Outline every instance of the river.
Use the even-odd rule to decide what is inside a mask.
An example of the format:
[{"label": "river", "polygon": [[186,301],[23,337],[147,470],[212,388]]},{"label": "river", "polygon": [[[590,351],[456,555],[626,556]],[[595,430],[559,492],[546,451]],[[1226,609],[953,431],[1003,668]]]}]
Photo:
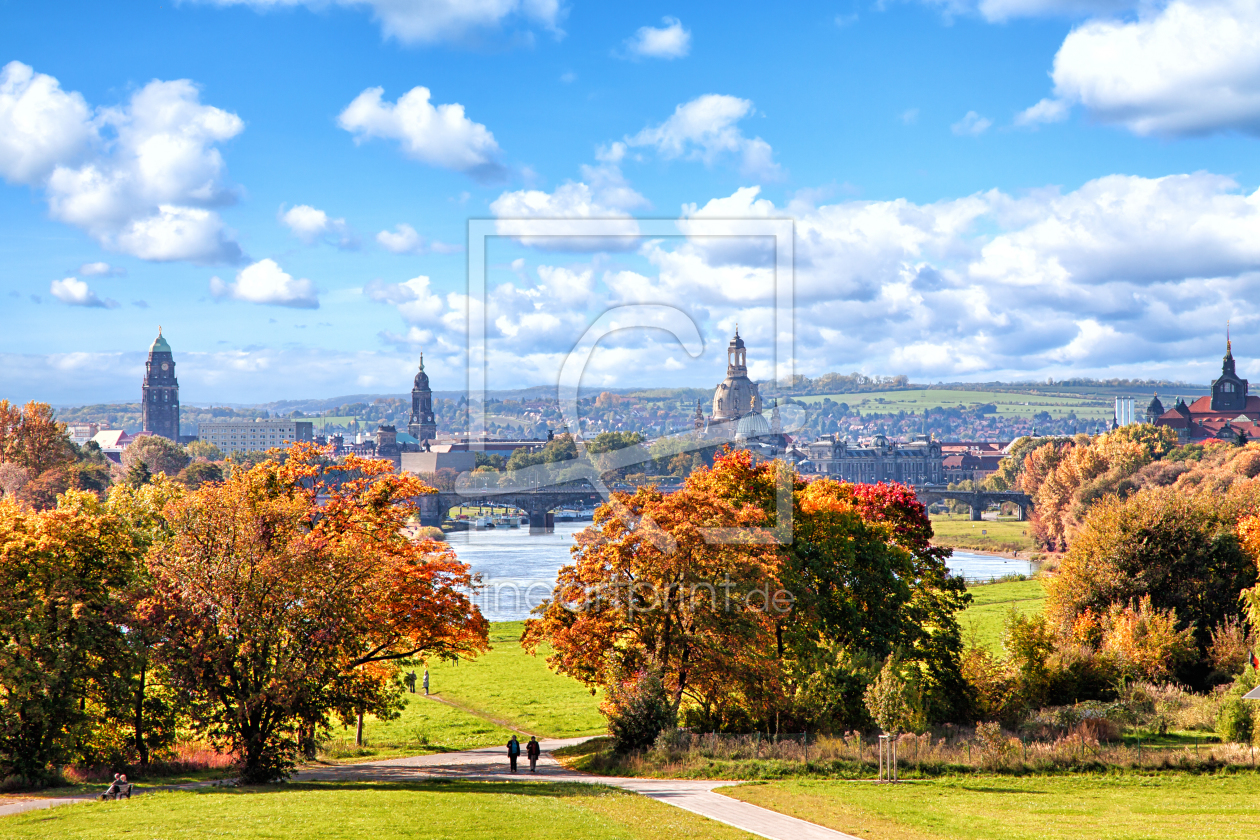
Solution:
[{"label": "river", "polygon": [[[558,568],[569,561],[574,534],[590,523],[556,523],[554,534],[530,535],[527,528],[455,532],[448,534],[448,541],[460,559],[470,565],[473,571],[481,574],[486,589],[474,599],[490,621],[510,621],[526,618],[531,608],[550,595]],[[1030,561],[957,550],[947,563],[951,572],[970,581],[985,581],[1011,574],[1029,574],[1034,570]]]}]

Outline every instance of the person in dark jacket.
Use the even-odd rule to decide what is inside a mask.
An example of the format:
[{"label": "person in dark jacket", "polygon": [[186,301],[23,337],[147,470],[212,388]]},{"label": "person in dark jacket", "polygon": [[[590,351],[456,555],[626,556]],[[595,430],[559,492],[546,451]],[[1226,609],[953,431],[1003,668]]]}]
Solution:
[{"label": "person in dark jacket", "polygon": [[520,754],[520,746],[517,737],[514,733],[507,744],[507,748],[510,764],[510,769],[512,773],[517,773],[517,761]]},{"label": "person in dark jacket", "polygon": [[536,772],[536,766],[541,750],[540,745],[535,736],[531,736],[530,740],[526,747],[526,751],[530,766],[531,772]]}]

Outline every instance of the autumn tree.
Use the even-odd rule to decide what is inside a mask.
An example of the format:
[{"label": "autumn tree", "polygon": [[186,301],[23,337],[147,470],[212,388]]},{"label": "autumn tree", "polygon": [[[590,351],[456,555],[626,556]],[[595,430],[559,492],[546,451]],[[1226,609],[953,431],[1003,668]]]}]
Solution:
[{"label": "autumn tree", "polygon": [[140,552],[124,522],[101,507],[95,496],[71,491],[56,510],[34,511],[7,500],[0,501],[0,614],[0,775],[15,775],[30,784],[44,783],[89,722],[84,709],[91,681],[100,679],[120,646],[119,622],[125,609],[118,596],[131,579]]},{"label": "autumn tree", "polygon": [[258,783],[284,776],[293,762],[295,728],[329,725],[330,716],[370,706],[394,692],[399,660],[417,656],[455,658],[487,650],[488,624],[468,598],[473,576],[449,549],[428,540],[411,542],[402,529],[415,510],[414,498],[431,491],[412,476],[392,474],[389,462],[349,457],[343,464],[328,464],[318,448],[302,444],[290,448],[283,463],[269,459],[250,469],[236,468],[223,483],[206,485],[166,504],[164,514],[171,536],[154,544],[147,557],[153,592],[140,608],[176,683],[201,699],[190,709],[198,730],[238,751],[242,781]]},{"label": "autumn tree", "polygon": [[192,457],[179,444],[159,435],[144,435],[129,445],[123,452],[122,464],[125,469],[129,469],[139,462],[143,462],[150,474],[164,473],[171,477],[176,477],[189,463]]},{"label": "autumn tree", "polygon": [[[807,485],[784,462],[753,463],[749,452],[727,452],[718,455],[712,468],[692,471],[682,490],[666,496],[651,488],[620,496],[597,512],[595,526],[577,537],[573,563],[560,571],[556,598],[526,628],[523,643],[531,651],[545,641],[552,645],[551,666],[591,685],[610,685],[619,673],[657,672],[690,725],[713,729],[825,722],[860,726],[866,719],[862,692],[891,652],[902,649],[929,693],[934,715],[955,715],[951,693],[966,694],[959,668],[961,644],[953,614],[967,599],[961,583],[948,577],[944,551],[930,545],[931,527],[925,511],[906,487],[817,481]],[[788,546],[769,538],[775,533],[793,535]],[[715,538],[720,529],[740,537],[732,541]],[[790,511],[793,531],[779,518]]]},{"label": "autumn tree", "polygon": [[1210,629],[1239,612],[1239,592],[1256,584],[1257,568],[1243,550],[1235,530],[1242,512],[1255,502],[1245,487],[1227,496],[1187,495],[1171,487],[1146,490],[1125,499],[1111,497],[1096,503],[1048,586],[1047,614],[1058,627],[1067,631],[1086,610],[1102,616],[1115,604],[1124,606],[1149,595],[1152,610],[1175,610],[1179,629],[1193,628],[1197,645],[1203,650],[1210,642]]},{"label": "autumn tree", "polygon": [[[742,705],[773,693],[779,679],[774,660],[774,595],[782,588],[777,581],[777,557],[773,545],[713,544],[705,536],[706,529],[759,527],[767,524],[763,512],[691,487],[667,496],[651,487],[616,496],[616,504],[599,507],[593,526],[575,535],[572,563],[559,570],[555,598],[547,604],[540,618],[528,620],[522,642],[531,653],[545,641],[553,648],[548,660],[555,670],[573,676],[593,688],[620,680],[619,675],[652,672],[662,679],[675,715],[686,698],[709,714],[730,703]],[[779,609],[791,608],[781,597]]]}]

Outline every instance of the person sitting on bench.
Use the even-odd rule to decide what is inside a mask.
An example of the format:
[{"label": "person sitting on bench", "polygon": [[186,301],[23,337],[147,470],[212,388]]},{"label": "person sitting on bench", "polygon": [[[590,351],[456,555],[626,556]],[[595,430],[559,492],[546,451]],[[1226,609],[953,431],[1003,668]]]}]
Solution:
[{"label": "person sitting on bench", "polygon": [[127,778],[125,774],[115,774],[115,778],[105,793],[101,795],[101,800],[116,800],[120,798],[130,798],[133,785],[127,782]]}]

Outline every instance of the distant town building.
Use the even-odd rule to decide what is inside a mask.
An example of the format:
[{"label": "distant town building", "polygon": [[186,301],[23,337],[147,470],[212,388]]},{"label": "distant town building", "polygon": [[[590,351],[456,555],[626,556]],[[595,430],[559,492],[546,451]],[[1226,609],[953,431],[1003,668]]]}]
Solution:
[{"label": "distant town building", "polygon": [[80,446],[93,439],[100,430],[99,424],[95,423],[77,422],[67,423],[67,431],[72,442]]},{"label": "distant town building", "polygon": [[852,444],[836,435],[831,435],[798,448],[806,457],[797,464],[802,473],[811,473],[839,480],[858,483],[897,482],[915,485],[944,483],[941,444],[922,435],[917,435],[908,443],[898,443],[878,434],[868,441]]},{"label": "distant town building", "polygon": [[969,480],[979,482],[996,472],[1002,459],[1006,454],[1011,444],[1006,442],[959,441],[957,442],[941,442],[943,481],[948,484]]},{"label": "distant town building", "polygon": [[179,442],[179,388],[171,349],[160,329],[158,335],[150,347],[142,387],[142,430]]},{"label": "distant town building", "polygon": [[1188,405],[1180,397],[1166,412],[1156,393],[1147,409],[1146,415],[1149,422],[1175,429],[1180,440],[1190,442],[1217,439],[1233,442],[1240,439],[1251,440],[1260,432],[1260,397],[1249,395],[1249,382],[1237,375],[1231,340],[1227,339],[1227,348],[1223,361],[1221,375],[1211,383],[1211,395],[1198,398]]},{"label": "distant town building", "polygon": [[437,435],[436,421],[432,406],[432,392],[428,377],[424,370],[423,355],[421,353],[418,371],[414,379],[412,394],[412,406],[408,426],[408,434],[419,442],[436,439]]},{"label": "distant town building", "polygon": [[735,334],[728,346],[727,376],[716,388],[707,428],[708,436],[731,438],[738,436],[748,439],[770,434],[769,424],[762,415],[762,401],[757,384],[748,377],[746,347],[736,328]]},{"label": "distant town building", "polygon": [[239,421],[213,421],[200,423],[199,440],[213,444],[225,453],[259,451],[286,446],[294,442],[314,441],[313,422],[290,419],[279,418]]},{"label": "distant town building", "polygon": [[429,450],[418,452],[405,452],[400,455],[401,471],[422,474],[435,473],[441,469],[451,469],[461,472],[471,472],[476,466],[474,452],[466,450],[453,450],[449,444],[430,445]]}]

